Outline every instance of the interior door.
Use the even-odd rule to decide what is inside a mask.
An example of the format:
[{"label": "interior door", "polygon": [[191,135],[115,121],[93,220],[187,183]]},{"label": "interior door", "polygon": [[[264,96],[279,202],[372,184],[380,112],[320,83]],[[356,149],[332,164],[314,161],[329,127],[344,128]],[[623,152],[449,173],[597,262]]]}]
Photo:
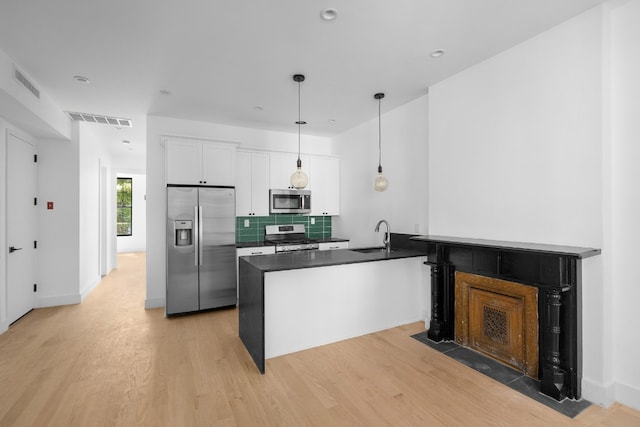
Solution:
[{"label": "interior door", "polygon": [[35,281],[35,250],[37,215],[34,201],[36,194],[36,164],[34,160],[35,147],[29,143],[9,133],[7,141],[7,241],[9,248],[7,248],[7,306],[8,324],[12,323],[35,307],[34,285]]}]

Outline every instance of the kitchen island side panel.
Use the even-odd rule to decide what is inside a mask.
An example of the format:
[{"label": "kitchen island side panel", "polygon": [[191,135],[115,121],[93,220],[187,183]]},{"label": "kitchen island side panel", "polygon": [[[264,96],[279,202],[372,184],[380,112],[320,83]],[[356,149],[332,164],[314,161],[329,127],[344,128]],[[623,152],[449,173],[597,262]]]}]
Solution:
[{"label": "kitchen island side panel", "polygon": [[264,299],[263,272],[246,261],[241,257],[239,260],[239,310],[239,334],[242,341],[261,373],[265,373],[265,352],[264,329]]},{"label": "kitchen island side panel", "polygon": [[264,278],[265,359],[271,358],[399,326],[422,320],[422,293],[426,291],[426,285],[421,278],[423,257],[410,258],[282,271],[266,272]]}]

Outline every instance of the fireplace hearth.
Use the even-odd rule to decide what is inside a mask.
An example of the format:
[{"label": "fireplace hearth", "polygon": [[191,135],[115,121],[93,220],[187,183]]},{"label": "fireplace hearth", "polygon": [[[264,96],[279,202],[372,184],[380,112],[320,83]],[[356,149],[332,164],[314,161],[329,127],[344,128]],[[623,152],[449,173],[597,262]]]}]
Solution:
[{"label": "fireplace hearth", "polygon": [[[537,348],[538,360],[528,359],[526,354],[521,363],[523,372],[535,379],[539,380],[540,392],[559,401],[568,398],[576,400],[581,399],[582,357],[581,293],[581,259],[600,254],[600,249],[437,236],[415,236],[410,239],[427,246],[428,263],[431,267],[431,317],[427,334],[429,339],[435,342],[467,340],[474,332],[466,327],[466,338],[456,336],[456,312],[462,310],[456,301],[456,275],[461,273],[520,284],[535,289],[537,294]],[[502,327],[517,318],[518,310],[532,310],[518,306],[525,298],[506,294],[502,302],[494,302],[495,296],[478,284],[471,293],[477,307],[467,313],[467,323],[469,313],[490,330],[480,338],[480,347],[491,347],[491,340],[495,346],[484,351],[497,359],[508,341],[519,349],[521,345],[505,336]],[[524,328],[525,353],[532,351],[529,345],[536,340],[527,329],[530,325]]]}]

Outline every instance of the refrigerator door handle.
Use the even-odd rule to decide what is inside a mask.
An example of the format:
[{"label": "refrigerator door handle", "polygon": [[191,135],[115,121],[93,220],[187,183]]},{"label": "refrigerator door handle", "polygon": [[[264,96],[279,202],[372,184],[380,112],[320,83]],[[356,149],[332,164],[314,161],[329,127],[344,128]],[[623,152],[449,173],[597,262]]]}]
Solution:
[{"label": "refrigerator door handle", "polygon": [[199,266],[199,251],[198,249],[200,245],[200,231],[199,233],[200,228],[199,213],[198,206],[194,206],[194,238],[195,242],[194,248],[195,248],[194,252],[195,256],[195,266]]},{"label": "refrigerator door handle", "polygon": [[199,243],[198,246],[198,250],[199,258],[198,265],[202,265],[203,263],[204,253],[203,248],[204,244],[203,237],[203,228],[204,228],[201,223],[202,223],[202,205],[199,205],[198,208],[199,228],[198,226],[198,239]]}]

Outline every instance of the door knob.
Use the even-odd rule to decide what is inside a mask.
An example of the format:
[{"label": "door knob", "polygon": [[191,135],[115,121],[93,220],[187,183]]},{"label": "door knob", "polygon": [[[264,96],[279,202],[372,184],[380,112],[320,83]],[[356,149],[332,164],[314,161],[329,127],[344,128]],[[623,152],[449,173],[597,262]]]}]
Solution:
[{"label": "door knob", "polygon": [[22,250],[24,248],[17,248],[13,246],[10,246],[9,249],[9,253],[12,253],[16,251]]}]

